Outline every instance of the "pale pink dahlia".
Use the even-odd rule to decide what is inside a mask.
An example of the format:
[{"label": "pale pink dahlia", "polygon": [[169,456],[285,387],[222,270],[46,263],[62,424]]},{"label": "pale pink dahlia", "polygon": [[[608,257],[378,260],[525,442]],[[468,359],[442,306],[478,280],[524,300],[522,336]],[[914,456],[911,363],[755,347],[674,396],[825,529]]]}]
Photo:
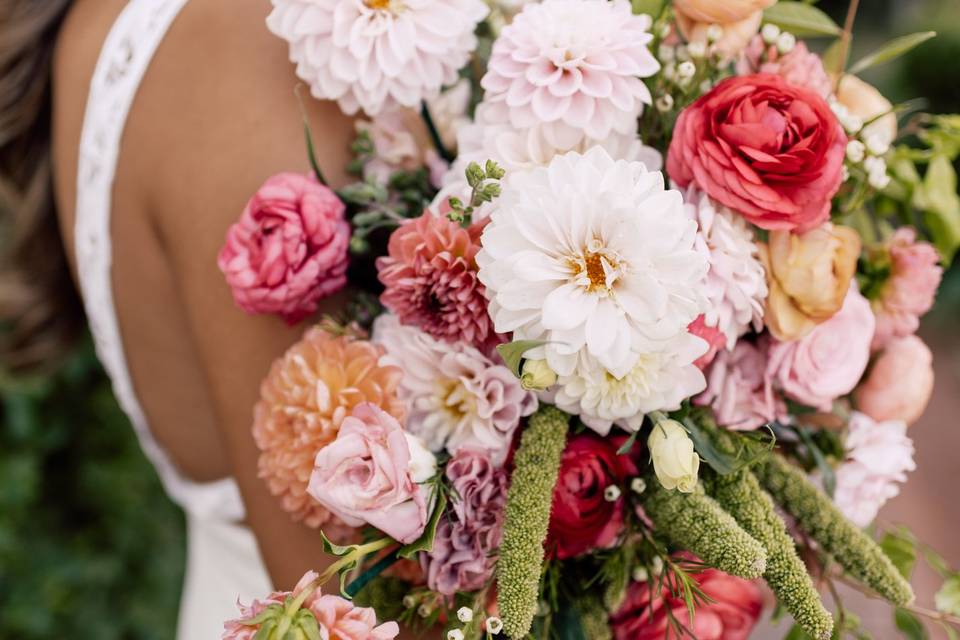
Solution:
[{"label": "pale pink dahlia", "polygon": [[388,255],[377,259],[380,280],[386,288],[380,301],[405,324],[416,326],[437,339],[447,342],[465,342],[489,354],[503,339],[494,332],[492,321],[488,314],[484,288],[477,276],[476,256],[480,249],[479,238],[483,225],[478,223],[466,229],[445,217],[426,212],[418,218],[402,224],[391,236],[388,247]]},{"label": "pale pink dahlia", "polygon": [[614,131],[623,134],[635,133],[636,121],[645,103],[651,103],[651,94],[641,79],[657,73],[659,64],[649,50],[651,18],[645,15],[634,15],[628,0],[546,0],[541,3],[528,4],[502,32],[494,45],[487,72],[482,81],[486,103],[505,105],[510,125],[520,130],[540,125],[547,140],[556,147],[570,149],[583,136],[602,141]]},{"label": "pale pink dahlia", "polygon": [[761,35],[755,35],[744,50],[737,64],[737,74],[742,75],[750,75],[758,73],[767,73],[781,76],[790,84],[811,89],[826,99],[833,93],[833,84],[824,67],[821,57],[809,50],[804,42],[798,42],[792,50],[785,54],[780,54],[776,45],[767,45]]},{"label": "pale pink dahlia", "polygon": [[289,43],[289,55],[299,77],[310,86],[312,94],[319,99],[335,100],[346,113],[353,114],[361,109],[371,116],[396,106],[419,107],[422,100],[436,96],[442,87],[455,84],[458,70],[466,64],[477,44],[474,29],[490,10],[483,0],[273,0],[273,10],[267,19],[268,29]]},{"label": "pale pink dahlia", "polygon": [[271,492],[280,498],[283,508],[312,528],[324,525],[331,520],[331,513],[306,493],[317,453],[336,438],[341,422],[359,404],[369,401],[400,420],[405,410],[396,393],[403,373],[399,367],[377,364],[383,353],[382,347],[348,336],[334,336],[318,328],[312,328],[274,364],[261,386],[261,398],[255,408],[253,434],[260,452],[259,475],[266,481]]},{"label": "pale pink dahlia", "polygon": [[877,298],[872,301],[872,306],[877,318],[877,327],[873,346],[878,349],[893,338],[913,334],[919,328],[919,318],[931,309],[942,275],[939,257],[934,247],[928,243],[916,241],[916,230],[904,226],[895,232],[888,245],[890,273]]}]

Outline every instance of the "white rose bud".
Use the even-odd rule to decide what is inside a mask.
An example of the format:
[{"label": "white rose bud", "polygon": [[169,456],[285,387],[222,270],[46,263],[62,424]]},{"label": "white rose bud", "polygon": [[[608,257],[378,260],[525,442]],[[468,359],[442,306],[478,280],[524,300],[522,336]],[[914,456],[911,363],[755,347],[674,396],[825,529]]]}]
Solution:
[{"label": "white rose bud", "polygon": [[557,380],[557,374],[550,368],[545,360],[525,360],[522,367],[520,382],[522,387],[527,390],[538,391],[542,391],[555,384]]},{"label": "white rose bud", "polygon": [[691,493],[696,486],[700,461],[692,442],[683,426],[677,422],[669,419],[661,421],[655,425],[648,439],[648,447],[652,456],[655,473],[662,486],[669,490],[677,489],[685,493]]}]

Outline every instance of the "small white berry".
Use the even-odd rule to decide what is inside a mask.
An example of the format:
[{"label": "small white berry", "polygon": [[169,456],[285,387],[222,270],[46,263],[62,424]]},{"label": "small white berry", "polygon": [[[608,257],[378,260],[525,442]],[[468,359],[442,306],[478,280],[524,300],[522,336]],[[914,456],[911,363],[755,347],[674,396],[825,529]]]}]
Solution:
[{"label": "small white berry", "polygon": [[676,67],[673,62],[669,62],[664,65],[663,71],[663,75],[667,80],[672,81],[676,79]]},{"label": "small white berry", "polygon": [[425,604],[421,604],[418,609],[418,613],[421,617],[425,618],[430,616],[432,612],[431,608]]},{"label": "small white berry", "polygon": [[658,110],[662,112],[666,112],[671,110],[674,105],[674,101],[673,97],[669,94],[664,94],[657,99],[655,104]]},{"label": "small white berry", "polygon": [[866,148],[871,154],[876,156],[885,155],[889,150],[890,146],[886,138],[876,133],[872,133],[866,139]]},{"label": "small white berry", "polygon": [[664,564],[662,558],[657,556],[652,559],[650,568],[655,575],[659,575],[663,570]]},{"label": "small white berry", "polygon": [[463,631],[459,629],[455,629],[448,631],[447,636],[447,640],[464,640],[465,637]]},{"label": "small white berry", "polygon": [[498,634],[502,631],[503,627],[503,623],[501,619],[495,616],[487,617],[485,624],[486,630],[490,633],[494,635]]},{"label": "small white berry", "polygon": [[840,118],[841,123],[844,128],[849,134],[853,135],[861,131],[864,125],[862,118],[854,114],[848,113],[845,118]]},{"label": "small white berry", "polygon": [[402,602],[404,607],[408,609],[412,609],[416,606],[417,602],[416,598],[413,596],[408,594],[403,598]]},{"label": "small white berry", "polygon": [[781,32],[780,28],[776,25],[768,23],[762,26],[761,35],[764,42],[769,45],[775,44],[776,40],[780,36]]},{"label": "small white berry", "polygon": [[696,72],[696,67],[694,63],[688,60],[680,63],[677,68],[677,75],[682,80],[688,80],[694,76]]},{"label": "small white berry", "polygon": [[661,25],[659,30],[659,34],[662,39],[667,38],[671,33],[671,27],[670,23],[666,22]]},{"label": "small white berry", "polygon": [[782,54],[786,54],[793,50],[797,43],[796,38],[792,33],[784,32],[777,37],[776,44],[777,50]]},{"label": "small white berry", "polygon": [[700,59],[705,57],[707,50],[705,41],[695,41],[688,44],[687,49],[690,56],[694,59]]},{"label": "small white berry", "polygon": [[669,45],[661,44],[658,49],[658,58],[663,62],[673,62],[676,58],[676,49]]},{"label": "small white berry", "polygon": [[456,614],[459,621],[465,623],[470,623],[473,619],[473,610],[469,607],[464,606],[458,609]]},{"label": "small white berry", "polygon": [[637,478],[633,478],[630,485],[631,489],[634,493],[641,494],[645,491],[647,487],[646,483],[644,479],[639,477],[635,477]]},{"label": "small white berry", "polygon": [[614,502],[618,500],[621,496],[621,491],[619,487],[615,485],[610,485],[605,488],[604,493],[604,497],[607,502]]},{"label": "small white berry", "polygon": [[722,38],[724,34],[724,30],[722,26],[718,24],[710,24],[706,32],[706,35],[708,42],[713,43],[718,41]]},{"label": "small white berry", "polygon": [[690,54],[687,45],[678,45],[676,48],[676,56],[678,60],[682,61],[686,61],[690,59]]},{"label": "small white berry", "polygon": [[865,145],[860,140],[850,140],[846,147],[846,156],[849,161],[856,164],[861,162],[864,160],[866,149]]},{"label": "small white berry", "polygon": [[633,569],[632,573],[632,577],[633,581],[638,582],[644,582],[648,581],[649,577],[649,572],[644,566],[638,566]]},{"label": "small white berry", "polygon": [[891,180],[890,176],[885,172],[871,172],[868,176],[868,181],[871,186],[876,189],[879,190],[885,189],[889,184]]}]

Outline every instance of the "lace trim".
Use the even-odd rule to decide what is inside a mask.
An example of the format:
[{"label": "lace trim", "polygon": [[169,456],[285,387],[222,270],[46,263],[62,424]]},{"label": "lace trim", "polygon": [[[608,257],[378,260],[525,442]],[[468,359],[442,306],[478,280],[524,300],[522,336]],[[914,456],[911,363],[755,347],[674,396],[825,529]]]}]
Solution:
[{"label": "lace trim", "polygon": [[195,483],[182,476],[154,438],[136,396],[126,361],[114,304],[111,275],[112,257],[110,226],[112,191],[121,140],[127,116],[143,76],[160,42],[187,0],[131,0],[122,11],[105,41],[92,78],[80,143],[78,163],[75,241],[79,278],[87,315],[99,357],[111,379],[116,398],[132,422],[144,453],[154,465],[170,497],[184,508],[199,517],[207,516],[239,521],[244,517],[244,507],[236,484],[231,477],[211,483]]}]

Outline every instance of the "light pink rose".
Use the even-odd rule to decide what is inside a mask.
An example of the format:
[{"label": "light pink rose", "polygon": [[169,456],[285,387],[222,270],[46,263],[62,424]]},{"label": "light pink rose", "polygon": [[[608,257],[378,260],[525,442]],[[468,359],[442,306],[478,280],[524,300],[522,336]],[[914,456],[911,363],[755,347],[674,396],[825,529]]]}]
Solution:
[{"label": "light pink rose", "polygon": [[369,524],[404,544],[414,542],[423,532],[427,518],[427,492],[419,484],[431,476],[417,477],[417,468],[425,466],[418,462],[424,455],[432,457],[415,439],[404,431],[397,420],[373,404],[365,403],[356,407],[350,416],[344,418],[336,439],[321,450],[317,455],[307,490],[309,494],[348,525],[356,527]]},{"label": "light pink rose", "polygon": [[848,459],[837,469],[834,499],[837,506],[852,522],[862,527],[867,526],[876,516],[880,508],[890,499],[899,493],[899,484],[906,481],[906,472],[916,468],[913,458],[914,448],[912,441],[906,434],[906,424],[901,421],[887,421],[875,422],[868,416],[854,411],[850,419],[845,446]]},{"label": "light pink rose", "polygon": [[750,41],[737,62],[737,75],[748,75],[756,73],[767,73],[779,75],[791,84],[813,90],[826,100],[833,92],[833,85],[824,68],[821,57],[809,50],[804,42],[799,42],[786,54],[780,54],[776,46],[766,44],[761,35],[755,35]]},{"label": "light pink rose", "polygon": [[842,308],[833,317],[818,325],[806,336],[798,340],[787,342],[772,341],[768,353],[767,369],[768,383],[777,387],[794,401],[827,412],[835,399],[852,392],[865,370],[870,357],[870,345],[875,327],[875,319],[869,303],[859,292],[852,281]]},{"label": "light pink rose", "polygon": [[899,420],[911,425],[922,415],[932,395],[934,380],[931,351],[916,334],[891,340],[875,360],[866,379],[856,390],[854,396],[858,409],[876,420]]},{"label": "light pink rose", "polygon": [[774,393],[765,376],[766,358],[762,348],[741,339],[732,351],[720,353],[707,373],[707,391],[694,399],[694,404],[710,406],[718,424],[732,430],[752,430],[785,416],[787,412],[784,402]]},{"label": "light pink rose", "polygon": [[246,312],[277,314],[292,324],[315,312],[319,300],[345,287],[350,229],[345,219],[345,206],[331,189],[319,183],[313,176],[290,173],[281,173],[269,178],[249,201],[240,218],[228,231],[225,244],[218,255],[218,264],[232,290],[235,303]]},{"label": "light pink rose", "polygon": [[930,243],[916,241],[916,233],[913,228],[903,227],[895,232],[888,245],[890,274],[873,303],[873,308],[877,317],[877,330],[874,340],[874,348],[880,348],[895,336],[905,336],[915,333],[919,326],[919,318],[931,309],[942,275],[938,254]]}]

